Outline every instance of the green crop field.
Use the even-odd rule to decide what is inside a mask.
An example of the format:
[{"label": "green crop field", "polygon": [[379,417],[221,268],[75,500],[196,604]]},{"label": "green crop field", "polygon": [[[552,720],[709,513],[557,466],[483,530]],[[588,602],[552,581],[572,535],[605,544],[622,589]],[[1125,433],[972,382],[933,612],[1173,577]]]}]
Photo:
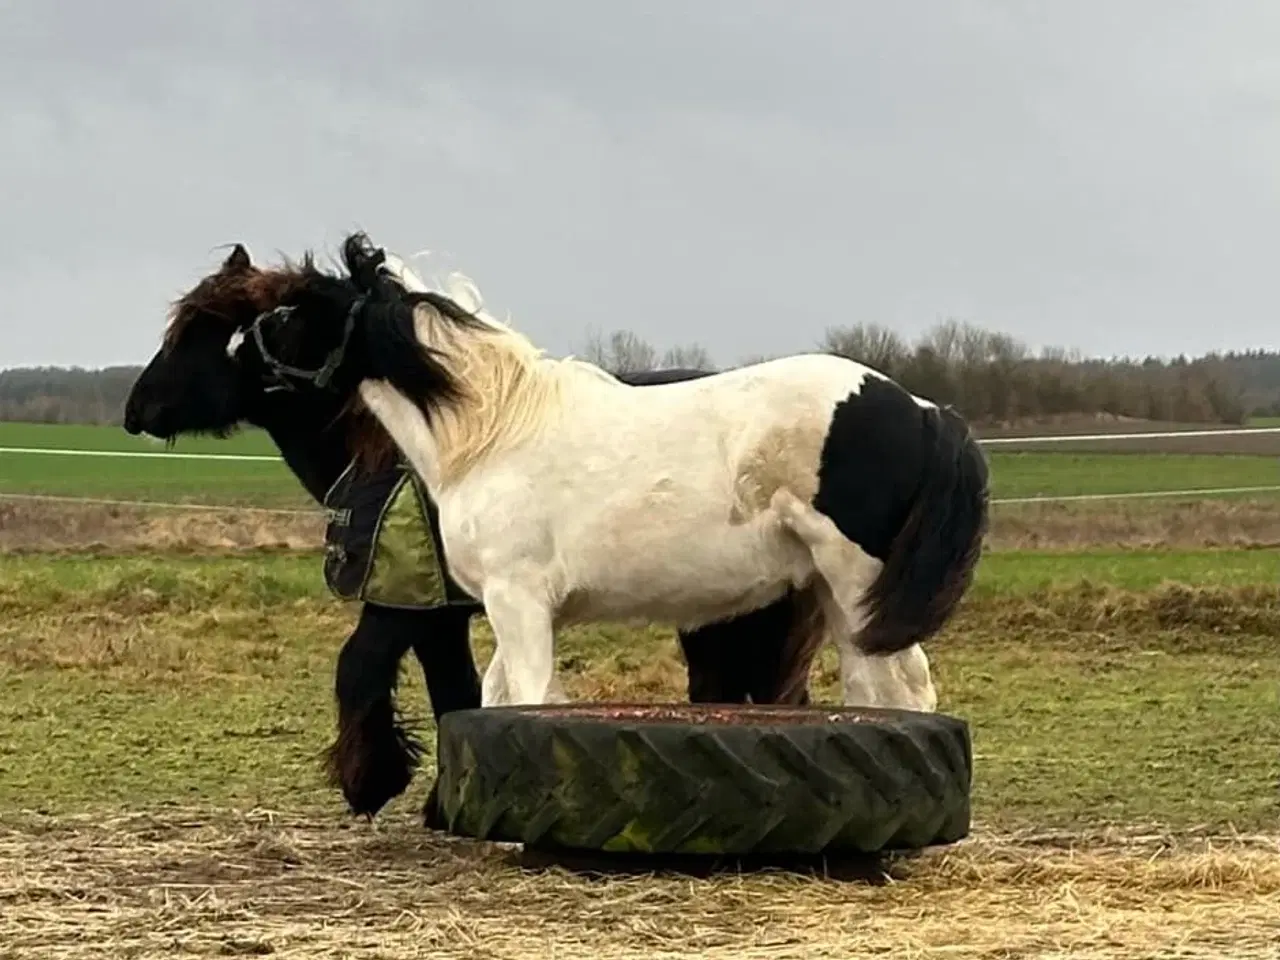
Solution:
[{"label": "green crop field", "polygon": [[181,437],[170,448],[150,438],[131,436],[119,427],[70,424],[45,424],[14,422],[0,422],[0,447],[36,447],[41,448],[152,453],[168,451],[194,453],[276,455],[277,451],[266,432],[248,427],[223,440],[209,437]]},{"label": "green crop field", "polygon": [[[0,493],[288,507],[305,506],[309,500],[280,461],[241,461],[82,456],[5,452],[6,447],[137,453],[165,452],[162,446],[112,428],[0,423]],[[994,497],[1007,498],[1085,495],[1227,487],[1280,485],[1280,458],[1269,454],[1146,453],[1118,456],[1110,452],[1015,451],[989,448]],[[180,453],[276,455],[270,440],[259,431],[248,431],[224,441],[206,438],[180,440],[172,449]]]},{"label": "green crop field", "polygon": [[[91,426],[0,423],[0,493],[285,507],[304,507],[311,502],[279,457],[268,435],[258,430],[244,430],[225,440],[204,437],[180,439],[169,448],[152,440],[128,436],[123,429]],[[3,448],[113,452],[149,455],[168,453],[266,456],[274,459],[264,461],[167,459],[153,456],[126,457],[65,455],[54,453],[6,452]]]}]

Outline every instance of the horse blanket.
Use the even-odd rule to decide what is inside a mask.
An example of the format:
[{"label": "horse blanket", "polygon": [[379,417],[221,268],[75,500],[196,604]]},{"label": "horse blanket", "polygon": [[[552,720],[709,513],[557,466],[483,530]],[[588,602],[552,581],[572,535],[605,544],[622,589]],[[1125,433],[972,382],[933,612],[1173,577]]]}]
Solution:
[{"label": "horse blanket", "polygon": [[372,473],[357,473],[354,462],[347,467],[326,494],[323,503],[328,517],[325,534],[324,578],[330,591],[340,599],[403,609],[430,609],[445,606],[471,607],[479,612],[483,607],[452,580],[443,561],[437,509],[415,473],[402,458],[394,466]]}]

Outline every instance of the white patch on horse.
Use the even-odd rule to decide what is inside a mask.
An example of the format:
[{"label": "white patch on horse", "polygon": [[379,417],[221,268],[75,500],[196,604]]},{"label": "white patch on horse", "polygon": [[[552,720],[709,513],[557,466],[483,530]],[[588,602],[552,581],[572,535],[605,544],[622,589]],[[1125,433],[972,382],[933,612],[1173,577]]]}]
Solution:
[{"label": "white patch on horse", "polygon": [[237,328],[231,335],[226,346],[226,353],[229,358],[234,359],[240,347],[244,342],[246,338],[245,332]]},{"label": "white patch on horse", "polygon": [[[483,313],[479,291],[465,276],[452,274],[447,295],[484,321],[482,330],[459,328],[426,304],[414,314],[418,340],[438,353],[467,392],[463,400],[440,409],[429,425],[417,406],[387,381],[367,381],[359,388],[363,400],[424,480],[439,510],[442,544],[451,574],[462,588],[483,601],[498,647],[483,680],[483,703],[540,703],[559,694],[554,671],[554,630],[571,622],[639,618],[691,628],[757,609],[780,598],[788,588],[815,589],[823,599],[820,630],[839,649],[844,699],[848,705],[885,705],[931,710],[937,702],[926,657],[919,645],[886,658],[861,655],[852,641],[866,620],[859,603],[880,565],[844,536],[810,529],[786,497],[803,507],[816,491],[819,460],[834,409],[877,372],[847,359],[817,353],[789,357],[690,381],[633,388],[588,362],[551,359],[510,327]],[[411,291],[428,289],[399,259],[388,255],[385,269]]]}]

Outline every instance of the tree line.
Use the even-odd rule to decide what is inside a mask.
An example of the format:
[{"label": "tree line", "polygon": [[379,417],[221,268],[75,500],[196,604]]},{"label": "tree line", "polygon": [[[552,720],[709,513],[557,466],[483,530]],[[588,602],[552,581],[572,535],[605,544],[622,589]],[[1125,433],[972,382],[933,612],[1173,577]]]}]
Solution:
[{"label": "tree line", "polygon": [[[865,324],[829,329],[815,348],[856,359],[886,373],[914,392],[939,402],[953,404],[974,423],[993,424],[1084,414],[1099,414],[1183,423],[1240,423],[1250,416],[1280,416],[1280,351],[1250,350],[1197,357],[1096,359],[1058,348],[1033,351],[1013,337],[968,324],[949,322],[937,325],[912,343],[881,324]],[[117,366],[99,369],[45,367],[0,370],[0,420],[120,425],[125,398],[141,367]],[[708,350],[696,344],[659,348],[631,331],[589,334],[579,356],[617,373],[679,367],[712,371],[717,369]]]},{"label": "tree line", "polygon": [[[954,406],[975,423],[992,424],[1086,414],[1189,423],[1241,423],[1250,416],[1280,415],[1280,351],[1251,350],[1198,357],[1096,359],[1058,347],[1034,351],[1015,337],[948,320],[933,327],[913,343],[881,324],[864,324],[828,329],[817,346],[820,350],[855,359],[885,373],[916,394]],[[616,372],[677,367],[715,370],[709,352],[697,345],[674,347],[660,351],[630,331],[617,332],[589,337],[582,357]]]}]

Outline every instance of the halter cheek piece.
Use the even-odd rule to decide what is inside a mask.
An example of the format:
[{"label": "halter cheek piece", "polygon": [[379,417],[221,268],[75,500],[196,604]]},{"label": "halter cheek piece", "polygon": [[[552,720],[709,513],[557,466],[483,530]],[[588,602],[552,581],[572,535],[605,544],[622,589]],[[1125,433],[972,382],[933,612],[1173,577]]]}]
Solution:
[{"label": "halter cheek piece", "polygon": [[322,366],[315,370],[307,370],[286,364],[268,351],[263,334],[263,323],[272,320],[285,321],[295,310],[295,306],[281,306],[256,316],[250,328],[254,341],[263,360],[270,369],[275,382],[265,388],[267,392],[282,390],[297,391],[289,377],[314,385],[318,389],[325,388],[343,361],[357,317],[367,301],[367,295],[362,295],[354,301],[346,317],[341,341],[327,356]]}]

